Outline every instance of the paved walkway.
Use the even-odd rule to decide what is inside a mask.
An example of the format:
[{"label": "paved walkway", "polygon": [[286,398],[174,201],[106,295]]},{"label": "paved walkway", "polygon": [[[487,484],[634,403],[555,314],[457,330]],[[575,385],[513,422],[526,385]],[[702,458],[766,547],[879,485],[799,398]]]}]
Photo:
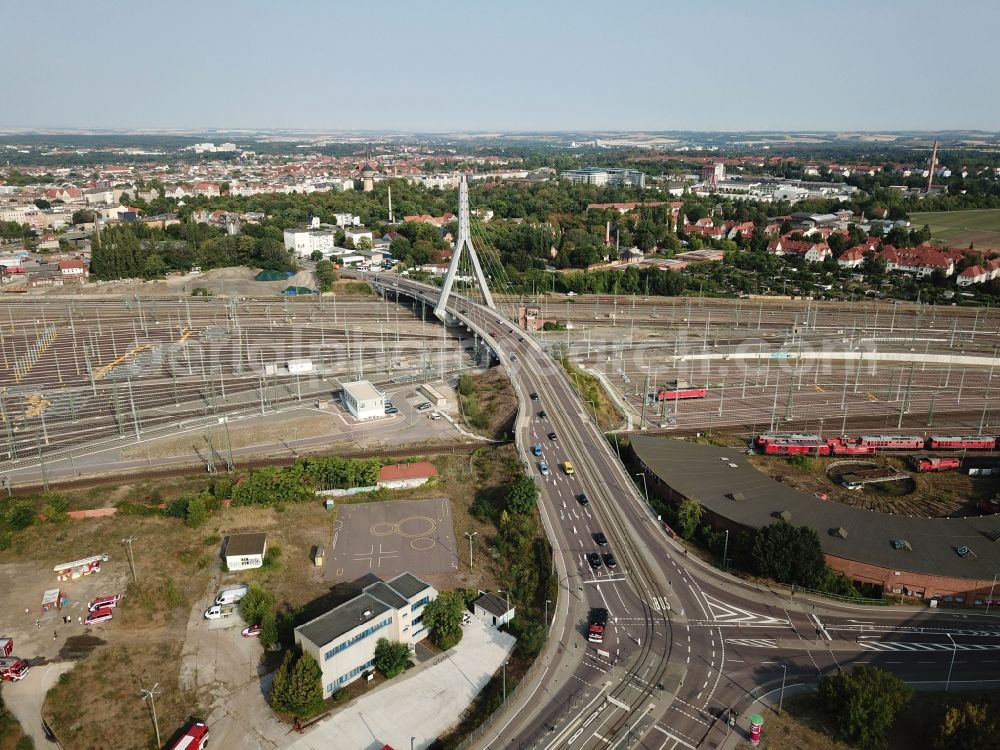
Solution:
[{"label": "paved walkway", "polygon": [[346,707],[308,731],[303,737],[287,747],[291,750],[379,750],[385,743],[401,750],[412,747],[425,748],[456,724],[464,711],[508,656],[516,641],[512,636],[499,632],[476,619],[464,628],[463,640],[454,649],[406,673]]}]

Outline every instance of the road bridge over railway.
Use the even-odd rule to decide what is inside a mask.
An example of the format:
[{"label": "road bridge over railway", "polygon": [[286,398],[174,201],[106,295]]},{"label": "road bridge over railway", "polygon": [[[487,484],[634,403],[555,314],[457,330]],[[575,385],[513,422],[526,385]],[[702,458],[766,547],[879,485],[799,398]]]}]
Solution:
[{"label": "road bridge over railway", "polygon": [[[553,545],[560,590],[547,648],[500,720],[494,722],[475,743],[481,748],[715,748],[733,741],[741,726],[729,727],[728,715],[746,715],[759,694],[783,679],[813,684],[821,674],[857,663],[878,664],[912,682],[977,684],[995,679],[994,661],[968,655],[973,651],[1000,651],[1000,621],[971,615],[975,626],[965,616],[937,610],[870,608],[791,596],[733,579],[686,554],[654,516],[619,459],[589,416],[589,408],[573,390],[559,362],[500,314],[466,296],[451,295],[443,311],[448,322],[464,326],[488,343],[511,377],[521,406],[515,434],[521,459],[540,484],[542,521]],[[438,306],[440,289],[390,274],[365,274],[365,278],[382,290]],[[587,614],[593,606],[610,610],[608,637],[596,649],[585,637]],[[603,531],[620,563],[614,571],[590,568],[585,555],[600,550],[593,536]],[[576,474],[540,476],[528,446],[541,442],[544,457],[553,465],[569,459],[577,469]],[[575,498],[585,492],[590,502],[582,507]]]}]

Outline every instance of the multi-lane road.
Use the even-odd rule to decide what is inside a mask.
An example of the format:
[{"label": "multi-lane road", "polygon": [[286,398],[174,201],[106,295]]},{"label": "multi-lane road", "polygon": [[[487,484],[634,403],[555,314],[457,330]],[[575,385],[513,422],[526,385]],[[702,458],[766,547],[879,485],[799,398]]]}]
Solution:
[{"label": "multi-lane road", "polygon": [[[728,577],[684,552],[652,514],[632,478],[588,415],[589,406],[574,392],[559,363],[504,318],[466,299],[456,298],[448,310],[490,343],[510,374],[521,406],[516,435],[523,462],[541,486],[540,511],[553,548],[561,588],[547,646],[534,670],[478,745],[484,748],[716,748],[734,742],[746,728],[745,716],[759,695],[785,687],[815,683],[821,675],[859,663],[880,665],[909,681],[954,689],[1000,679],[1000,621],[991,617],[945,611],[844,606],[777,593]],[[591,644],[586,637],[588,613],[596,606],[610,611],[608,632],[603,643]],[[436,299],[437,289],[391,276],[375,282],[430,300]],[[612,551],[618,566],[592,568],[587,553]],[[608,547],[596,544],[597,531],[608,537]],[[542,444],[542,457],[532,456],[531,445]],[[551,472],[543,477],[538,467],[543,458]],[[568,476],[561,466],[568,459],[575,471]],[[577,498],[583,493],[589,500],[584,507]]]}]

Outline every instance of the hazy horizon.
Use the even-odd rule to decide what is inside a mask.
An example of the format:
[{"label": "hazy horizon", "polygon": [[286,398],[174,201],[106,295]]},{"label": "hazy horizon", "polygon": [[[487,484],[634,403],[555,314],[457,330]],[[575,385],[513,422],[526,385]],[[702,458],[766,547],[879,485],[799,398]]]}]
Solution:
[{"label": "hazy horizon", "polygon": [[173,3],[168,14],[140,5],[100,0],[82,6],[15,3],[5,10],[8,30],[7,57],[28,62],[7,79],[7,106],[0,115],[0,129],[160,130],[257,130],[515,133],[520,132],[865,132],[975,130],[995,133],[1000,126],[1000,102],[991,93],[1000,77],[1000,62],[993,50],[992,31],[1000,26],[1000,4],[977,0],[960,0],[945,6],[926,0],[887,0],[878,4],[849,0],[831,8],[762,1],[751,7],[733,2],[671,7],[648,0],[618,10],[595,2],[506,3],[501,14],[484,5],[447,0],[428,7],[395,0],[361,4],[306,2],[284,7],[261,2]]}]

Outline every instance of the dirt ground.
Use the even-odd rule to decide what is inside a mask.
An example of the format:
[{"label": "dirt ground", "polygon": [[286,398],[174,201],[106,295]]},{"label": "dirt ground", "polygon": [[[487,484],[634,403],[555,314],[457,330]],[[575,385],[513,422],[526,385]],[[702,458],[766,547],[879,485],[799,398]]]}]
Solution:
[{"label": "dirt ground", "polygon": [[517,410],[517,400],[511,382],[501,367],[494,367],[482,373],[471,375],[477,390],[472,397],[462,397],[462,404],[467,404],[470,398],[474,399],[479,410],[485,418],[485,423],[473,424],[465,409],[461,409],[464,424],[472,431],[497,440],[505,434],[511,434]]},{"label": "dirt ground", "polygon": [[973,477],[955,470],[936,473],[918,473],[910,469],[904,457],[884,455],[864,458],[864,463],[896,469],[911,476],[914,490],[900,495],[901,487],[874,484],[859,490],[849,490],[836,483],[831,477],[837,471],[831,465],[845,460],[841,457],[811,457],[802,462],[776,456],[753,455],[749,457],[750,462],[761,471],[772,476],[779,477],[787,484],[808,493],[827,493],[829,500],[888,513],[938,517],[961,516],[975,513],[975,506],[982,498],[993,498],[1000,489],[1000,477]]}]

